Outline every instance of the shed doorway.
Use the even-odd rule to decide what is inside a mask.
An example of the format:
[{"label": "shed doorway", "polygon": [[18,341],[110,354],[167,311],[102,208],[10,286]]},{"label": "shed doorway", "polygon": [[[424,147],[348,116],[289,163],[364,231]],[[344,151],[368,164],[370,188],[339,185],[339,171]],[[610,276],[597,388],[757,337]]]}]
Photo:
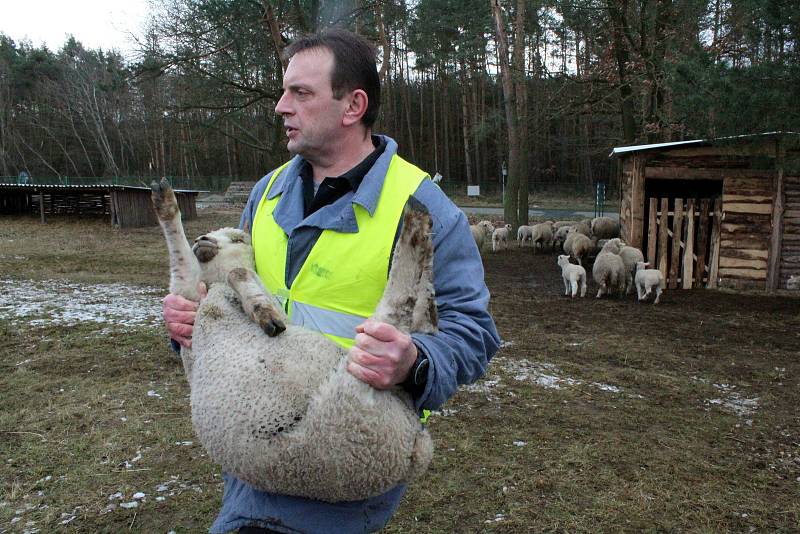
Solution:
[{"label": "shed doorway", "polygon": [[661,270],[667,289],[686,288],[716,287],[717,273],[719,266],[720,229],[722,210],[722,180],[645,179],[645,191],[643,253],[650,266]]}]

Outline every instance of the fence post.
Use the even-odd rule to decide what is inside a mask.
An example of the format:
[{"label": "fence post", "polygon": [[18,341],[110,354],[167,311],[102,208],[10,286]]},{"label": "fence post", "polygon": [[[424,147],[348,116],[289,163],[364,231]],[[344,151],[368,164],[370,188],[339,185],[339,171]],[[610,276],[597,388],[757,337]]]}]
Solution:
[{"label": "fence post", "polygon": [[597,217],[603,216],[604,212],[604,208],[605,194],[606,185],[605,181],[599,180],[595,182],[595,199],[594,216]]}]

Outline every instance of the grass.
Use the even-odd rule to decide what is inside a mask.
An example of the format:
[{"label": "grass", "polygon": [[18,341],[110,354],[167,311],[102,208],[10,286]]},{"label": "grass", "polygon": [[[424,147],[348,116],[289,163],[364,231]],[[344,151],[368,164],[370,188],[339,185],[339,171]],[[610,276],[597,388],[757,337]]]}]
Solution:
[{"label": "grass", "polygon": [[[436,450],[431,470],[410,488],[387,532],[786,532],[800,530],[800,449],[799,384],[800,299],[715,292],[667,292],[658,308],[610,300],[562,299],[553,257],[513,249],[508,252],[484,257],[493,311],[503,338],[512,343],[501,350],[482,382],[461,390],[429,424]],[[168,348],[164,329],[145,326],[114,326],[86,321],[71,325],[23,322],[6,313],[0,303],[0,531],[159,532],[204,532],[212,522],[220,504],[222,485],[219,469],[210,462],[192,433],[187,385],[179,362]],[[115,231],[104,221],[53,220],[43,228],[34,217],[4,217],[0,226],[0,283],[66,278],[84,284],[119,283],[166,288],[168,268],[166,248],[157,228]],[[729,395],[714,385],[731,384],[743,398],[759,398],[756,413],[740,417],[707,401]],[[239,221],[235,211],[201,210],[199,219],[186,225],[190,236]],[[543,387],[530,377],[541,371],[560,380],[561,389]],[[617,392],[602,390],[603,383],[621,388]],[[135,509],[119,505],[139,501]]]}]

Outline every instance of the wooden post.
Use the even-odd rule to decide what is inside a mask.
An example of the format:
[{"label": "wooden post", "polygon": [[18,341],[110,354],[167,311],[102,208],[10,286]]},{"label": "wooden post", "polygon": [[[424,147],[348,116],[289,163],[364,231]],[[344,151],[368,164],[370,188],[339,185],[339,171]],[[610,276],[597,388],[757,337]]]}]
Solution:
[{"label": "wooden post", "polygon": [[694,287],[703,287],[703,279],[706,269],[706,253],[708,245],[709,229],[709,204],[710,202],[708,198],[701,199],[700,206],[699,224],[697,246],[697,262],[695,272],[695,282]]},{"label": "wooden post", "polygon": [[647,260],[651,268],[656,268],[656,248],[658,232],[657,221],[657,215],[658,203],[656,198],[650,198],[649,203],[648,241]]},{"label": "wooden post", "polygon": [[695,225],[694,220],[694,199],[690,197],[687,201],[687,222],[685,247],[683,257],[682,289],[691,289],[694,277],[693,271],[694,251],[694,229]]},{"label": "wooden post", "polygon": [[38,189],[39,195],[39,201],[40,215],[41,223],[45,223],[46,222],[45,217],[44,194],[41,188]]},{"label": "wooden post", "polygon": [[707,288],[716,288],[718,284],[717,280],[718,276],[720,248],[722,209],[722,198],[717,198],[714,203],[713,220],[710,249],[710,264]]},{"label": "wooden post", "polygon": [[670,272],[668,283],[669,289],[674,289],[678,287],[678,278],[680,274],[680,249],[682,233],[683,211],[683,198],[676,198],[674,207],[672,245],[671,249]]},{"label": "wooden post", "polygon": [[630,212],[631,216],[629,221],[630,227],[627,232],[629,239],[628,244],[641,250],[643,242],[644,209],[645,169],[647,161],[646,157],[640,153],[633,156],[630,199],[631,197]]},{"label": "wooden post", "polygon": [[664,280],[667,280],[668,276],[668,227],[669,205],[669,198],[661,198],[661,207],[659,227],[658,250],[659,259],[657,268],[661,271]]},{"label": "wooden post", "polygon": [[785,154],[785,145],[779,136],[776,142],[776,160],[775,164],[776,168],[773,191],[772,219],[771,223],[772,229],[772,233],[770,239],[769,254],[768,259],[766,289],[769,291],[773,291],[778,288],[780,275],[779,270],[783,231],[784,199],[784,176]]}]

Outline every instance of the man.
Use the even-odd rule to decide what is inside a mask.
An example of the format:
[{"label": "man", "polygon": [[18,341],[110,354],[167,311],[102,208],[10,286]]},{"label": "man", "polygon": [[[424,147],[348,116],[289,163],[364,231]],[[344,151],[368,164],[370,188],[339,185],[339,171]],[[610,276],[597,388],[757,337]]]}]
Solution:
[{"label": "man", "polygon": [[[379,390],[401,386],[411,394],[418,411],[439,408],[461,385],[479,379],[500,342],[493,322],[487,310],[489,295],[483,279],[482,263],[465,217],[430,180],[425,173],[397,156],[397,144],[391,138],[371,134],[380,103],[380,85],[373,48],[362,38],[344,30],[330,30],[298,40],[286,49],[289,64],[284,75],[283,94],[275,109],[283,118],[292,160],[265,176],[254,188],[242,216],[241,227],[251,231],[258,273],[267,288],[283,300],[293,322],[318,330],[349,350],[348,372]],[[399,486],[382,495],[361,501],[330,504],[298,497],[264,493],[226,474],[222,509],[210,532],[218,533],[239,529],[244,532],[371,532],[383,527],[396,510],[406,486]],[[435,336],[402,332],[388,324],[368,320],[384,288],[402,209],[411,195],[427,207],[433,218],[434,274],[439,330]],[[171,294],[164,300],[164,316],[170,335],[183,346],[189,346],[197,304]]]}]

